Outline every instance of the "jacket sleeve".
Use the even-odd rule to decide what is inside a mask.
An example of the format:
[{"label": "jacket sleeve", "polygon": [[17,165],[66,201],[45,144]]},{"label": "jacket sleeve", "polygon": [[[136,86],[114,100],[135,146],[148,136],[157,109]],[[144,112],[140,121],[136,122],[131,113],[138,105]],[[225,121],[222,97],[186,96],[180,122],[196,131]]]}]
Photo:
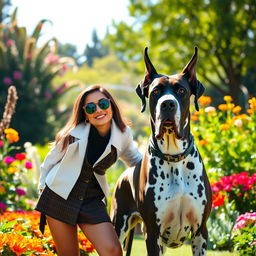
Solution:
[{"label": "jacket sleeve", "polygon": [[40,167],[40,173],[38,189],[40,190],[44,188],[47,175],[54,165],[56,165],[63,157],[65,153],[65,150],[61,151],[61,143],[57,143],[59,144],[53,146],[51,150],[49,151]]},{"label": "jacket sleeve", "polygon": [[127,127],[124,136],[125,136],[124,139],[123,145],[124,144],[123,148],[120,154],[120,157],[129,167],[134,166],[142,159],[142,155],[139,151],[134,141],[133,142],[133,137],[131,131],[129,127]]}]

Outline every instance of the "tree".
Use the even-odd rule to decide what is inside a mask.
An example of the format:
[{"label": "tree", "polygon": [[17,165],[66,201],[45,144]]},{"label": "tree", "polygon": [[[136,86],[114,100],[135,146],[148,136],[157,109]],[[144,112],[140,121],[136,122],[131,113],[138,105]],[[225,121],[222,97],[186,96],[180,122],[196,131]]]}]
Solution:
[{"label": "tree", "polygon": [[93,59],[96,58],[101,58],[107,55],[108,53],[108,49],[104,46],[102,44],[98,37],[97,33],[98,32],[94,29],[92,33],[92,46],[91,46],[87,44],[85,49],[84,54],[86,58],[86,63],[91,67],[93,64]]},{"label": "tree", "polygon": [[9,0],[0,0],[0,23],[2,23],[5,19],[9,17],[8,13],[8,9],[11,5],[11,1]]},{"label": "tree", "polygon": [[64,57],[64,56],[73,58],[77,63],[77,61],[79,57],[77,51],[77,47],[74,45],[69,43],[65,43],[63,44],[59,43],[58,46],[58,51],[57,51],[59,56]]},{"label": "tree", "polygon": [[116,33],[109,36],[109,39],[117,53],[126,59],[141,60],[143,50],[146,45],[150,45],[149,52],[160,72],[167,71],[167,72],[180,70],[188,60],[192,53],[195,45],[199,46],[199,60],[197,68],[197,72],[204,82],[209,84],[222,94],[230,94],[238,104],[246,93],[246,89],[242,84],[242,80],[249,70],[255,68],[256,50],[256,0],[193,0],[189,1],[183,0],[164,0],[152,1],[130,0],[129,9],[130,15],[134,18],[134,22],[129,24],[123,22],[115,23]]}]

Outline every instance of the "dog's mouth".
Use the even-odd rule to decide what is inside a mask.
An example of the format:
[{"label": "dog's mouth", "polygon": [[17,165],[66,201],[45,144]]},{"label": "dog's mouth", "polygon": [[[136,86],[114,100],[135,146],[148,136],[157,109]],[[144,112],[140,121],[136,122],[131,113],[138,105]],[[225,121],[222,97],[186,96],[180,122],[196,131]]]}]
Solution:
[{"label": "dog's mouth", "polygon": [[178,131],[177,126],[174,121],[170,120],[171,119],[167,119],[165,120],[156,122],[155,138],[158,140],[161,140],[163,137],[165,133],[172,134],[170,133],[174,133],[176,138],[180,137],[178,135]]}]

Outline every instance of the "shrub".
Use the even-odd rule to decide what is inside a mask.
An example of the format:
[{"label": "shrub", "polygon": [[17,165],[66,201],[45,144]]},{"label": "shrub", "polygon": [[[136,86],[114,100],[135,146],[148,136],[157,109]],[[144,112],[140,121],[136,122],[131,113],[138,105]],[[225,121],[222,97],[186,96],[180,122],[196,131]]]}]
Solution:
[{"label": "shrub", "polygon": [[32,165],[30,161],[27,157],[25,153],[16,153],[13,157],[11,154],[12,150],[21,148],[13,146],[13,144],[19,141],[19,135],[17,131],[11,128],[3,130],[5,135],[0,140],[0,213],[3,211],[8,210],[27,209],[31,209],[31,201],[26,196],[26,187],[22,183],[21,178],[21,174],[28,172],[32,169]]},{"label": "shrub", "polygon": [[256,97],[249,100],[250,108],[246,110],[248,114],[241,114],[242,110],[240,106],[236,106],[232,103],[232,99],[229,95],[224,97],[225,104],[218,105],[219,112],[213,107],[208,105],[211,103],[211,98],[203,95],[199,100],[201,107],[200,111],[192,112],[191,118],[192,120],[192,131],[199,143],[197,143],[205,165],[211,179],[216,180],[223,176],[228,176],[236,173],[240,173],[242,170],[251,174],[255,173],[256,159],[255,147],[256,143]]},{"label": "shrub", "polygon": [[236,221],[236,223],[233,230],[233,237],[234,245],[235,249],[239,252],[239,255],[244,256],[254,256],[256,253],[256,212],[253,212],[249,213],[249,212],[239,216]]},{"label": "shrub", "polygon": [[[54,85],[53,81],[56,76],[62,75],[71,64],[75,62],[70,58],[57,56],[57,50],[58,44],[55,38],[48,40],[45,44],[40,47],[37,46],[40,38],[43,26],[47,20],[41,20],[35,28],[32,34],[28,35],[25,27],[19,27],[16,17],[17,8],[12,15],[10,25],[0,24],[0,83],[1,85],[0,106],[3,110],[3,103],[8,91],[4,89],[11,85],[15,85],[20,100],[17,102],[15,118],[11,124],[19,131],[22,136],[22,143],[29,141],[33,143],[44,143],[47,138],[52,138],[54,131],[54,116],[66,111],[58,109],[58,100],[62,94],[72,87],[69,83],[63,83],[59,85]],[[48,119],[52,119],[50,123]]]}]

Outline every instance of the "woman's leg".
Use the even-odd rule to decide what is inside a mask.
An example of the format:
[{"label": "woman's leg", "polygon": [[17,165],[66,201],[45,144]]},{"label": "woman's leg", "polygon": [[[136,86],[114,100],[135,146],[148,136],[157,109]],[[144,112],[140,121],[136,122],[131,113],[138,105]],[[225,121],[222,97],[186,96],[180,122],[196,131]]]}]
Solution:
[{"label": "woman's leg", "polygon": [[80,255],[79,250],[77,234],[77,226],[73,226],[60,221],[48,216],[46,216],[47,218],[47,222],[49,227],[57,250],[58,256],[78,256]]},{"label": "woman's leg", "polygon": [[122,256],[122,251],[121,246],[116,233],[113,226],[110,222],[103,222],[105,223],[93,224],[81,224],[83,223],[78,224],[81,229],[85,235],[90,241],[94,246],[97,252],[100,256]]}]

